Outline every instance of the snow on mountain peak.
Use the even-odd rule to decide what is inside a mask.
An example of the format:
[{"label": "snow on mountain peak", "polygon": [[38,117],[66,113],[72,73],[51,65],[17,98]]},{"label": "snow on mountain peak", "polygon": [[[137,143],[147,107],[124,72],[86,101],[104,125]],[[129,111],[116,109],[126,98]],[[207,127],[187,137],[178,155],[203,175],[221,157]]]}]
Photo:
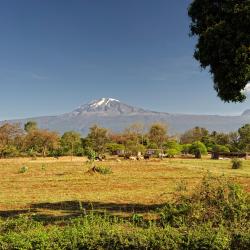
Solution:
[{"label": "snow on mountain peak", "polygon": [[89,105],[94,108],[95,108],[99,106],[103,106],[107,105],[112,102],[119,102],[120,104],[120,101],[116,99],[110,98],[102,98],[100,99],[89,103]]},{"label": "snow on mountain peak", "polygon": [[140,112],[144,112],[144,110],[139,108],[133,107],[129,105],[123,103],[116,99],[112,98],[100,98],[100,99],[92,101],[86,104],[81,106],[77,109],[73,111],[74,116],[75,115],[77,115],[88,112],[94,113],[92,112],[104,113],[123,114],[128,114]]}]

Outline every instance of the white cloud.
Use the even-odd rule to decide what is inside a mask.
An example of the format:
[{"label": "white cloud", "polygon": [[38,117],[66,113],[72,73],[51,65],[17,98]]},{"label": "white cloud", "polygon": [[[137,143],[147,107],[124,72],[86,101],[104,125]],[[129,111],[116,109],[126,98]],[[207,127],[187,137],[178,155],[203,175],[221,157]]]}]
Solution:
[{"label": "white cloud", "polygon": [[244,91],[245,92],[250,94],[250,82],[245,86]]}]

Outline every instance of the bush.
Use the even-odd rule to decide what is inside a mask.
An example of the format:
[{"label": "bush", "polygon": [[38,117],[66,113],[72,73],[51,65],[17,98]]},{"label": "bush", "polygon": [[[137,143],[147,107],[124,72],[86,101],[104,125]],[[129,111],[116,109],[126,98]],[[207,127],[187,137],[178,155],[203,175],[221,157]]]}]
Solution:
[{"label": "bush", "polygon": [[232,161],[232,169],[238,169],[242,168],[243,164],[242,160],[238,159],[239,158],[236,158],[232,159],[231,163]]},{"label": "bush", "polygon": [[28,167],[27,166],[23,166],[19,169],[19,173],[24,173],[28,171]]},{"label": "bush", "polygon": [[180,153],[178,150],[174,149],[170,149],[166,150],[167,157],[172,158],[173,158]]},{"label": "bush", "polygon": [[10,157],[15,157],[19,155],[20,154],[16,147],[12,145],[8,145],[6,146],[1,150],[1,154],[2,156],[7,158]]},{"label": "bush", "polygon": [[109,174],[111,174],[112,173],[112,169],[109,167],[97,166],[96,168],[95,166],[95,171],[99,173],[104,175]]},{"label": "bush", "polygon": [[188,196],[183,195],[183,192],[175,194],[175,202],[168,204],[163,208],[160,211],[161,220],[162,224],[167,224],[175,227],[179,227],[184,225],[188,226],[201,225],[204,223],[210,223],[214,226],[223,225],[230,226],[234,223],[238,223],[247,220],[249,217],[250,208],[247,194],[243,190],[240,186],[229,182],[225,178],[213,177],[208,175],[203,178],[202,183],[196,188],[194,193]]}]

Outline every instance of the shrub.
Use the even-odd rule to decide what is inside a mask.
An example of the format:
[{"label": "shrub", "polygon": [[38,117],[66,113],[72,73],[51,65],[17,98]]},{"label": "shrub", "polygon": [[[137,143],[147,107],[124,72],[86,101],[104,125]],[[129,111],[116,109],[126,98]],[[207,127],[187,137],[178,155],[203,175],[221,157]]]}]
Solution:
[{"label": "shrub", "polygon": [[173,158],[180,153],[177,149],[169,149],[167,150],[166,151],[167,157],[172,158]]},{"label": "shrub", "polygon": [[7,157],[5,158],[11,157],[15,157],[19,155],[19,152],[15,146],[11,145],[8,145],[4,147],[1,151],[2,156]]},{"label": "shrub", "polygon": [[232,161],[232,169],[238,169],[242,168],[243,164],[242,160],[238,159],[239,158],[236,158],[232,159],[231,163]]},{"label": "shrub", "polygon": [[214,226],[223,225],[232,225],[233,223],[237,223],[248,219],[250,211],[248,197],[247,195],[240,186],[229,182],[225,178],[213,177],[208,175],[203,178],[202,183],[196,188],[194,193],[188,196],[183,195],[182,191],[179,196],[177,192],[176,197],[174,202],[165,206],[160,211],[161,220],[162,224],[169,224],[175,227],[179,227],[184,225],[189,226],[200,225],[209,222]]},{"label": "shrub", "polygon": [[19,173],[24,173],[28,171],[28,167],[27,166],[23,166],[19,169]]},{"label": "shrub", "polygon": [[111,174],[112,173],[112,169],[109,167],[97,166],[96,168],[95,166],[95,171],[99,173],[104,175],[109,174]]},{"label": "shrub", "polygon": [[135,213],[134,215],[133,213],[131,220],[132,218],[132,222],[135,224],[138,224],[142,222],[143,220],[143,215]]}]

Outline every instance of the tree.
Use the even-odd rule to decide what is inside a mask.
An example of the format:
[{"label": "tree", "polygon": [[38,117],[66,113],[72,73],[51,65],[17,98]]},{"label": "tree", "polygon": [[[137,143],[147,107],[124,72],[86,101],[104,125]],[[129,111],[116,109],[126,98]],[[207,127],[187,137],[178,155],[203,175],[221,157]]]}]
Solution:
[{"label": "tree", "polygon": [[250,0],[193,0],[189,7],[188,13],[191,18],[191,23],[190,27],[192,35],[198,36],[198,41],[194,55],[195,59],[199,61],[202,68],[209,67],[214,81],[214,87],[219,97],[226,102],[242,102],[246,97],[242,91],[250,80],[250,37],[249,33],[250,21]]},{"label": "tree", "polygon": [[188,144],[192,143],[196,141],[202,141],[204,137],[207,137],[209,133],[207,129],[200,127],[196,126],[198,127],[195,127],[186,131],[186,132],[182,134],[180,140],[182,144]]},{"label": "tree", "polygon": [[214,138],[216,144],[223,145],[229,144],[230,142],[229,134],[227,134],[222,132],[220,133],[216,133],[215,137]]},{"label": "tree", "polygon": [[33,121],[28,121],[24,126],[24,130],[28,133],[36,129],[37,129],[37,122]]},{"label": "tree", "polygon": [[125,146],[123,144],[113,143],[108,143],[107,146],[107,150],[112,154],[114,154],[118,151],[123,151],[125,150]]},{"label": "tree", "polygon": [[22,145],[23,137],[23,131],[20,126],[19,124],[15,124],[5,123],[0,128],[0,153],[1,157],[17,154],[18,148],[20,149]]},{"label": "tree", "polygon": [[191,144],[184,144],[183,143],[181,152],[184,154],[188,154],[190,152]]},{"label": "tree", "polygon": [[162,149],[164,141],[168,140],[167,139],[167,128],[166,124],[160,123],[155,123],[151,125],[148,135],[150,142],[151,143],[155,143],[159,149],[163,150]]},{"label": "tree", "polygon": [[190,147],[190,153],[195,155],[195,158],[201,158],[201,155],[203,155],[207,154],[207,150],[205,145],[201,142],[199,141],[195,141],[197,142],[193,142]]},{"label": "tree", "polygon": [[240,137],[238,132],[237,131],[235,132],[231,132],[228,134],[229,138],[229,145],[228,145],[230,149],[230,151],[236,152],[240,150],[239,145],[239,141]]},{"label": "tree", "polygon": [[124,134],[125,138],[126,136],[127,141],[128,139],[135,142],[136,144],[137,145],[143,142],[144,134],[143,135],[144,129],[144,125],[141,123],[134,123],[129,126],[129,127],[125,129]]},{"label": "tree", "polygon": [[182,150],[182,145],[181,145],[174,140],[170,140],[172,141],[169,141],[163,144],[163,146],[165,150],[166,154],[167,152],[168,157],[174,157],[176,155],[180,154]]},{"label": "tree", "polygon": [[137,156],[139,153],[144,154],[146,149],[145,148],[142,144],[135,144],[134,141],[132,141],[128,140],[126,143],[125,148],[127,157],[128,156]]},{"label": "tree", "polygon": [[55,132],[47,131],[49,130],[35,129],[37,130],[33,130],[27,134],[25,140],[26,150],[31,150],[36,152],[42,154],[43,157],[46,157],[48,152],[48,151],[52,151],[58,148],[59,144],[59,137],[57,133]]},{"label": "tree", "polygon": [[106,145],[108,141],[108,130],[104,128],[99,127],[96,125],[92,125],[94,126],[90,127],[90,131],[87,137],[87,139],[92,149],[98,154],[104,154],[104,153],[106,149]]},{"label": "tree", "polygon": [[239,131],[239,144],[241,148],[242,149],[246,151],[250,151],[250,124],[247,124],[245,125],[240,128],[239,127],[238,133]]},{"label": "tree", "polygon": [[71,156],[71,161],[72,159],[74,154],[77,154],[79,147],[81,147],[81,136],[78,132],[72,131],[67,131],[69,132],[65,132],[61,138],[61,146],[64,153],[72,155]]}]

